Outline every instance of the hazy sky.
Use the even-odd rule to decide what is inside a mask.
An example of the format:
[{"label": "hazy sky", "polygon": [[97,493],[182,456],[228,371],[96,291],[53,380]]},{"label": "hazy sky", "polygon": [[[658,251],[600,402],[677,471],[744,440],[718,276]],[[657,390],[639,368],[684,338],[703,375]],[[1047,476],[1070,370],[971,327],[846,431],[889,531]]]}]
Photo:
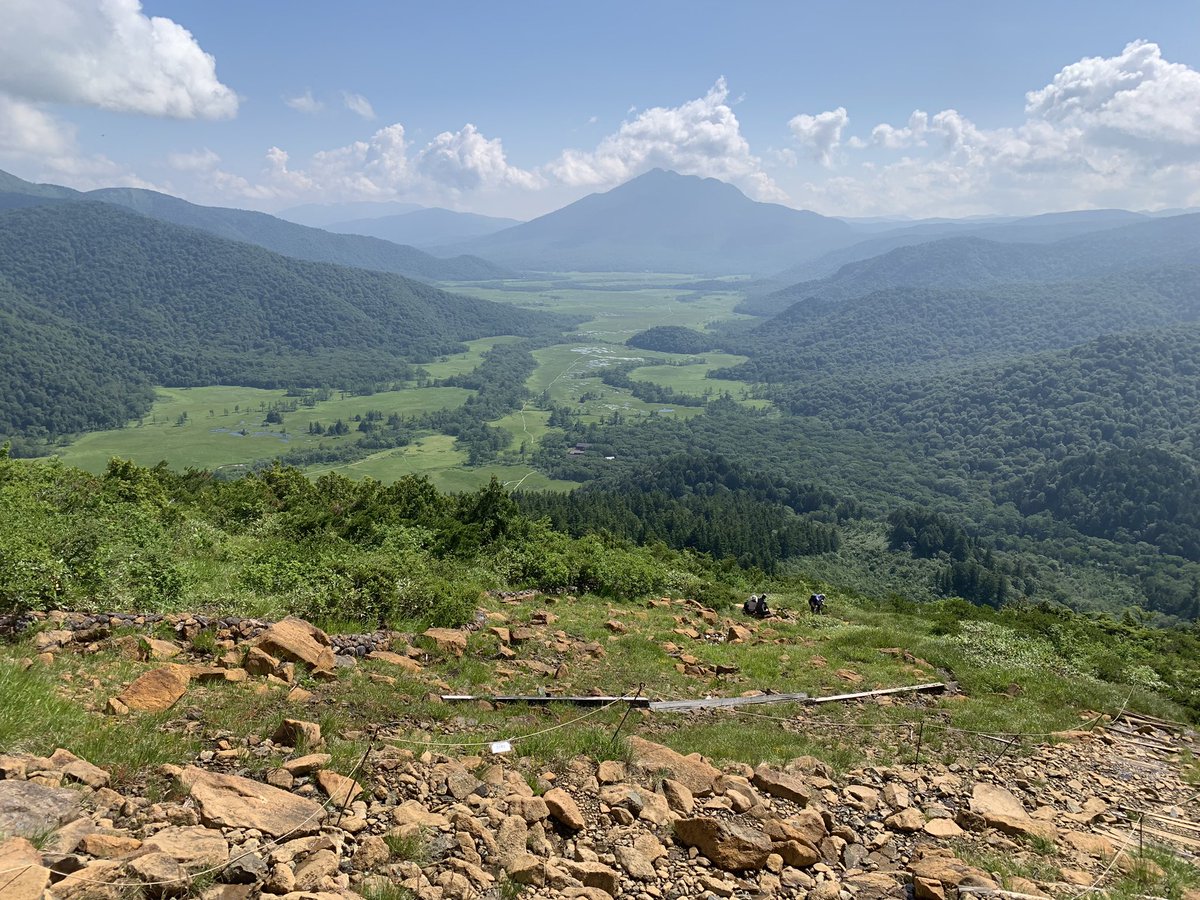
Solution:
[{"label": "hazy sky", "polygon": [[274,210],[310,201],[402,199],[497,215],[534,216],[658,166],[732,181],[752,196],[835,215],[965,215],[1112,206],[1140,209],[1200,205],[1200,2],[1183,2],[777,2],[431,2],[235,0],[0,0],[0,167],[23,177],[86,188],[119,184],[153,187],[199,202]]}]

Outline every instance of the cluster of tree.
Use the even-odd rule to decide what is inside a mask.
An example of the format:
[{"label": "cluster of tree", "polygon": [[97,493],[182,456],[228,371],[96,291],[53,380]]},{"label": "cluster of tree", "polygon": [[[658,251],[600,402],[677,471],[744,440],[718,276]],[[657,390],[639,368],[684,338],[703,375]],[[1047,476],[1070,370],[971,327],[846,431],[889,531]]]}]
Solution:
[{"label": "cluster of tree", "polygon": [[495,334],[534,334],[561,327],[568,319],[453,294],[394,275],[288,259],[251,246],[158,222],[106,204],[79,202],[0,212],[0,346],[7,361],[0,390],[0,434],[51,435],[120,425],[148,410],[151,384],[182,386],[230,384],[276,388],[301,384],[354,385],[410,379],[412,364],[462,349],[462,341]]},{"label": "cluster of tree", "polygon": [[[991,549],[981,547],[960,524],[942,514],[919,508],[904,508],[893,512],[888,518],[889,532],[888,536],[889,550],[908,552],[918,558],[947,557],[947,566],[935,577],[935,588],[945,596],[959,596],[976,603],[999,607],[1009,598],[1011,586],[1006,567],[999,563]],[[1034,584],[1027,579],[1026,589],[1032,594]]]},{"label": "cluster of tree", "polygon": [[1019,479],[1011,488],[1011,497],[1025,515],[1047,512],[1087,534],[1122,542],[1145,542],[1159,547],[1163,552],[1200,562],[1200,467],[1195,459],[1165,447],[1137,445],[1093,451],[1046,463]]},{"label": "cluster of tree", "polygon": [[554,528],[578,535],[602,531],[643,544],[658,541],[677,549],[690,548],[774,574],[780,562],[794,557],[835,551],[842,541],[835,523],[847,519],[855,507],[816,485],[791,483],[749,470],[718,455],[693,453],[674,455],[645,470],[591,483],[586,487],[569,493],[517,493],[517,503],[530,516],[548,516]]},{"label": "cluster of tree", "polygon": [[[673,591],[730,600],[736,592],[707,557],[640,548],[610,537],[573,538],[525,517],[498,483],[461,495],[440,494],[425,478],[407,477],[391,485],[327,475],[313,482],[297,469],[275,465],[242,478],[222,480],[205,471],[171,472],[163,466],[147,469],[116,459],[100,477],[54,463],[13,460],[0,451],[0,508],[8,525],[0,534],[0,613],[51,608],[165,610],[208,597],[229,612],[228,585],[235,584],[243,609],[265,601],[318,621],[353,621],[371,626],[415,620],[456,626],[472,619],[481,589],[500,586],[587,590],[616,600]],[[219,570],[213,583],[196,581]]]},{"label": "cluster of tree", "polygon": [[626,342],[627,346],[658,352],[682,354],[696,354],[706,352],[714,348],[714,341],[712,336],[693,329],[681,326],[655,326],[631,336]]},{"label": "cluster of tree", "polygon": [[485,424],[520,408],[529,396],[525,383],[537,366],[529,343],[497,344],[484,354],[479,365],[469,373],[445,379],[442,384],[470,389],[475,392],[460,408],[427,413],[418,423],[455,437],[457,447],[467,451],[469,465],[477,465],[492,459],[511,442],[511,432]]},{"label": "cluster of tree", "polygon": [[609,386],[629,390],[634,397],[648,403],[690,407],[702,407],[707,401],[703,398],[679,393],[669,387],[659,385],[653,382],[636,380],[630,377],[630,372],[641,364],[637,363],[607,367],[601,370],[601,380]]}]

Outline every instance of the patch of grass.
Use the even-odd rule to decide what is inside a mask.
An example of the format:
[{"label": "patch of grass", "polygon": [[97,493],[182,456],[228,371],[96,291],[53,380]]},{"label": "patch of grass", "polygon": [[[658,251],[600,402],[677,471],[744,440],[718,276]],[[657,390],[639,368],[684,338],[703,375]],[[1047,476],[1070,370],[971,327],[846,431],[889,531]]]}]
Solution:
[{"label": "patch of grass", "polygon": [[216,651],[216,634],[215,629],[210,628],[206,628],[197,633],[191,640],[191,644],[194,651],[208,655],[213,655]]},{"label": "patch of grass", "polygon": [[1188,749],[1184,748],[1181,753],[1180,761],[1181,779],[1187,783],[1193,785],[1200,785],[1200,759]]},{"label": "patch of grass", "polygon": [[428,861],[429,855],[428,836],[424,829],[406,833],[394,831],[385,835],[384,839],[394,860],[415,862],[419,865],[425,865]]},{"label": "patch of grass", "polygon": [[193,757],[199,748],[195,740],[162,728],[171,714],[133,714],[118,722],[87,710],[78,702],[60,693],[60,683],[56,681],[57,666],[48,668],[38,665],[25,669],[11,657],[0,655],[0,746],[8,752],[28,752],[47,757],[60,746],[108,771],[118,785],[142,776],[145,772],[166,763],[181,763]]},{"label": "patch of grass", "polygon": [[1061,873],[1059,869],[1038,856],[1027,853],[1003,853],[987,849],[962,841],[952,843],[956,855],[968,864],[999,877],[1005,887],[1010,886],[1012,878],[1021,878],[1037,881],[1057,881],[1061,879]]},{"label": "patch of grass", "polygon": [[1131,900],[1142,897],[1151,896],[1175,900],[1181,900],[1186,892],[1200,887],[1200,869],[1179,858],[1168,851],[1148,847],[1133,858],[1133,867],[1109,887],[1105,895],[1112,900]]},{"label": "patch of grass", "polygon": [[1023,841],[1037,854],[1044,857],[1053,856],[1057,856],[1057,848],[1055,842],[1040,835],[1032,834],[1023,835]]},{"label": "patch of grass", "polygon": [[509,878],[507,874],[502,872],[498,877],[495,889],[498,900],[517,900],[521,895],[524,890],[525,886],[518,883]]},{"label": "patch of grass", "polygon": [[369,880],[356,889],[359,895],[365,900],[415,900],[416,896],[411,890],[393,882],[376,878]]}]

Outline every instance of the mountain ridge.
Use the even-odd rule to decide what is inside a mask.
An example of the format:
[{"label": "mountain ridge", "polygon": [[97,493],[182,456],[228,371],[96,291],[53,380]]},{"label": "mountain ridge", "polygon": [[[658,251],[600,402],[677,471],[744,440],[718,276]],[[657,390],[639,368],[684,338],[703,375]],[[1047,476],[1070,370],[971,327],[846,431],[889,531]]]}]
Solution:
[{"label": "mountain ridge", "polygon": [[722,181],[655,169],[604,193],[595,193],[536,219],[454,247],[516,268],[544,270],[639,271],[735,274],[779,271],[779,261],[850,242],[855,230],[844,222],[807,211],[751,200],[734,186]]},{"label": "mountain ridge", "polygon": [[[512,276],[511,272],[481,259],[466,257],[443,259],[409,246],[360,235],[340,235],[296,224],[261,212],[198,205],[164,193],[138,188],[106,188],[85,192],[54,185],[36,185],[0,171],[0,209],[39,204],[45,202],[92,200],[121,206],[157,220],[198,229],[217,236],[252,244],[293,258],[381,271],[429,281],[477,280]],[[34,198],[34,202],[20,202],[23,197]]]}]

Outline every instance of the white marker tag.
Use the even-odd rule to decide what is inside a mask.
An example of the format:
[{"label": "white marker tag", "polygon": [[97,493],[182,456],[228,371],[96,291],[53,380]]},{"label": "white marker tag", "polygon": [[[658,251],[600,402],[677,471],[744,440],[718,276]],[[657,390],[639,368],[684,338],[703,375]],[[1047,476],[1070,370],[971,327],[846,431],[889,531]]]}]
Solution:
[{"label": "white marker tag", "polygon": [[490,744],[490,749],[493,754],[502,754],[512,752],[512,747],[510,741],[497,741]]}]

